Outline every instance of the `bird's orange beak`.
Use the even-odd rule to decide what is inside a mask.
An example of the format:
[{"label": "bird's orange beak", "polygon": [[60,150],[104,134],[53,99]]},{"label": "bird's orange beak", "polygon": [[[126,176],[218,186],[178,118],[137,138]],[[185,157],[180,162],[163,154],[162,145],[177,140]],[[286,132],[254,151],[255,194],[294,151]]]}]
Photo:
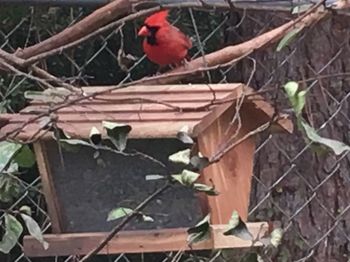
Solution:
[{"label": "bird's orange beak", "polygon": [[149,35],[149,31],[146,26],[142,26],[140,30],[138,32],[138,36],[148,36]]}]

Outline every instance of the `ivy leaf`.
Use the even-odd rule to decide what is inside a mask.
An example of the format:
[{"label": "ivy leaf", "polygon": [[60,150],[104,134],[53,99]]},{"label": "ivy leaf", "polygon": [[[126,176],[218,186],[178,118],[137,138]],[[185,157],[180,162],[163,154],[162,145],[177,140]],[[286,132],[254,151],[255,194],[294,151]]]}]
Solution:
[{"label": "ivy leaf", "polygon": [[287,94],[289,98],[293,98],[296,94],[297,93],[299,84],[297,82],[293,81],[288,81],[290,82],[287,82],[284,86],[285,91]]},{"label": "ivy leaf", "polygon": [[20,212],[26,214],[30,216],[32,212],[30,207],[26,205],[22,206],[21,206],[19,210]]},{"label": "ivy leaf", "polygon": [[23,231],[23,228],[20,222],[13,216],[9,214],[4,214],[5,220],[5,233],[1,241],[0,242],[0,251],[6,254],[8,254],[16,244],[19,238]]},{"label": "ivy leaf", "polygon": [[132,213],[133,211],[133,210],[129,208],[119,207],[120,208],[116,208],[110,211],[108,215],[107,221],[112,221],[114,220],[119,219],[128,215]]},{"label": "ivy leaf", "polygon": [[284,85],[285,92],[286,92],[290,102],[297,117],[299,117],[300,116],[305,105],[306,91],[300,91],[298,92],[299,85],[297,82],[291,81]]},{"label": "ivy leaf", "polygon": [[322,137],[318,135],[315,129],[310,126],[304,121],[301,122],[301,123],[306,135],[311,141],[325,146],[333,150],[336,155],[339,155],[346,151],[350,151],[350,146],[347,145],[342,142],[336,140],[325,138]]},{"label": "ivy leaf", "polygon": [[17,151],[23,146],[17,143],[14,143],[6,141],[2,141],[1,143],[0,141],[0,172],[5,167],[12,158]]},{"label": "ivy leaf", "polygon": [[276,49],[277,52],[279,52],[292,41],[295,36],[301,31],[301,28],[295,28],[286,34],[281,40],[278,45]]},{"label": "ivy leaf", "polygon": [[264,237],[258,240],[264,245],[267,246],[269,246],[271,245],[277,248],[281,243],[283,236],[283,230],[280,228],[275,228],[268,237]]},{"label": "ivy leaf", "polygon": [[91,129],[89,137],[91,144],[98,145],[101,143],[102,139],[101,133],[100,132],[97,128],[93,126]]},{"label": "ivy leaf", "polygon": [[21,167],[27,168],[31,168],[35,163],[36,162],[35,157],[28,145],[23,145],[19,151],[16,155],[14,159],[17,164]]},{"label": "ivy leaf", "polygon": [[207,239],[210,237],[210,214],[209,214],[205,217],[198,223],[193,227],[192,227],[187,230],[188,236],[187,240],[190,246],[195,243],[206,240]]},{"label": "ivy leaf", "polygon": [[176,136],[178,140],[179,140],[185,144],[192,144],[194,143],[193,139],[189,136],[188,131],[189,131],[189,127],[187,126],[185,126],[180,129],[180,130],[177,134],[177,136]]},{"label": "ivy leaf", "polygon": [[11,202],[19,196],[21,192],[21,185],[19,181],[19,180],[8,174],[3,174],[1,175],[0,176],[0,201],[6,203]]},{"label": "ivy leaf", "polygon": [[219,195],[219,192],[215,190],[215,187],[214,186],[210,186],[203,184],[198,183],[194,183],[193,186],[194,189],[200,192],[202,192],[206,193],[206,194],[211,196],[215,196]]},{"label": "ivy leaf", "polygon": [[181,174],[178,174],[172,175],[172,178],[176,181],[185,186],[192,186],[195,181],[199,178],[200,174],[195,172],[190,171],[185,169],[186,170],[183,170]]},{"label": "ivy leaf", "polygon": [[42,232],[39,226],[35,220],[30,216],[26,214],[22,213],[21,212],[21,216],[26,225],[27,229],[31,236],[32,236],[42,244],[44,249],[47,250],[49,246],[49,244],[44,240]]},{"label": "ivy leaf", "polygon": [[281,243],[283,236],[283,230],[281,228],[277,228],[273,230],[271,234],[271,241],[270,241],[273,246],[277,248]]},{"label": "ivy leaf", "polygon": [[106,129],[108,137],[119,151],[123,151],[126,147],[128,135],[131,130],[132,129],[130,125],[117,123],[105,121],[103,121],[103,127]]},{"label": "ivy leaf", "polygon": [[191,151],[190,149],[187,149],[180,151],[173,154],[168,157],[168,160],[174,163],[179,163],[187,165],[190,163],[190,157]]},{"label": "ivy leaf", "polygon": [[235,236],[244,240],[253,240],[253,236],[252,235],[249,231],[246,225],[242,220],[239,215],[237,211],[233,211],[233,212],[229,222],[229,228],[226,232],[222,233],[226,236],[231,235]]}]

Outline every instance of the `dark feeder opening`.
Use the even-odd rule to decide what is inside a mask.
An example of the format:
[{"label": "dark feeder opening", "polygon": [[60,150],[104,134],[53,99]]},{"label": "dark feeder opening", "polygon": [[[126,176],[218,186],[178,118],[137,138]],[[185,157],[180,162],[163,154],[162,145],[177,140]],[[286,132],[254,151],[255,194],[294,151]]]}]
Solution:
[{"label": "dark feeder opening", "polygon": [[[166,175],[167,173],[162,167],[148,159],[138,156],[124,156],[101,150],[99,158],[103,159],[103,166],[99,165],[94,157],[94,149],[81,145],[78,152],[73,152],[63,149],[64,168],[62,167],[57,142],[49,141],[45,145],[55,188],[60,205],[63,222],[63,228],[62,233],[89,232],[102,232],[109,231],[118,221],[107,222],[108,213],[113,209],[119,207],[134,208],[157,189],[164,184],[165,180],[146,180],[146,176],[153,174]],[[133,220],[124,229],[128,230],[141,229],[153,229],[187,227],[192,226],[202,218],[202,214],[198,200],[191,189],[178,185],[169,189],[156,198],[142,212],[152,217],[155,222],[145,222],[138,220]],[[165,164],[170,173],[179,173],[182,169],[178,166],[168,161],[168,156],[178,151],[189,148],[177,139],[128,139],[126,153],[134,150],[149,155]]]}]

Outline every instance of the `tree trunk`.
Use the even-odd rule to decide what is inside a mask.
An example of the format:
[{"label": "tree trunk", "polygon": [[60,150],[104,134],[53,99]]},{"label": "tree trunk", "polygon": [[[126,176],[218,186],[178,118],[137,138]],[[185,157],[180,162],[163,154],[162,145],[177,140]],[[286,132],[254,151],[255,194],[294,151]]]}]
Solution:
[{"label": "tree trunk", "polygon": [[[309,255],[311,261],[347,261],[350,251],[350,196],[349,157],[336,156],[332,151],[321,155],[314,152],[309,145],[302,154],[303,149],[307,144],[295,125],[296,130],[293,135],[284,134],[264,135],[260,137],[261,142],[268,141],[256,155],[254,187],[251,194],[250,220],[280,220],[286,230],[281,247],[277,253],[274,261],[295,261]],[[323,75],[333,75],[350,71],[350,50],[349,46],[350,26],[350,17],[329,17],[295,37],[289,47],[284,48],[281,52],[276,52],[276,45],[256,53],[242,63],[242,79],[246,84],[251,74],[254,60],[256,67],[250,86],[260,90],[272,88],[278,89],[277,107],[280,112],[291,107],[283,92],[283,85],[290,80],[298,81]],[[316,130],[327,122],[326,126],[319,132],[321,136],[338,140],[350,144],[349,120],[348,116],[350,108],[346,96],[350,90],[350,79],[343,76],[322,78],[312,86],[313,81],[303,82],[299,87],[303,89],[311,88],[307,95],[306,105],[303,115]],[[286,14],[275,14],[260,12],[248,12],[240,28],[243,41],[286,22]],[[274,98],[274,92],[269,92],[270,99]]]}]

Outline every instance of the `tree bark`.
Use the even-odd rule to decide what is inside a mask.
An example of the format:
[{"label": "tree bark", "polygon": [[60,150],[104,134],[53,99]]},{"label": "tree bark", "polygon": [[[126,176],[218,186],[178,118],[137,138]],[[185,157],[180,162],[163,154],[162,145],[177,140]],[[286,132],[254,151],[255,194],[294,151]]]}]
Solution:
[{"label": "tree bark", "polygon": [[[297,129],[293,135],[281,134],[273,135],[267,144],[256,154],[255,176],[251,198],[251,210],[257,206],[250,216],[250,220],[279,220],[287,230],[284,236],[283,242],[276,255],[276,261],[296,261],[314,252],[308,261],[347,261],[350,250],[350,212],[346,209],[350,204],[350,195],[349,158],[337,156],[331,152],[320,156],[309,148],[298,156],[306,144],[300,133]],[[350,17],[330,17],[295,37],[291,45],[280,52],[276,52],[276,46],[255,53],[251,56],[256,62],[256,69],[250,86],[256,89],[261,89],[275,87],[279,88],[277,105],[279,110],[291,108],[281,88],[289,80],[301,80],[324,75],[350,72],[350,50],[349,46],[350,26]],[[350,79],[342,77],[324,78],[311,88],[307,96],[307,103],[303,115],[311,125],[317,129],[335,114],[335,116],[319,134],[324,137],[335,139],[350,144],[349,120],[348,116],[350,108],[349,102],[345,100],[340,111],[336,112],[340,107],[339,102],[350,92]],[[285,21],[286,14],[270,14],[259,12],[249,12],[240,29],[243,40],[257,34],[264,27],[264,31],[277,26]],[[246,59],[241,64],[241,79],[246,83],[252,72],[252,60]],[[300,85],[303,90],[310,86],[311,81]],[[261,142],[269,136],[260,137]]]}]

